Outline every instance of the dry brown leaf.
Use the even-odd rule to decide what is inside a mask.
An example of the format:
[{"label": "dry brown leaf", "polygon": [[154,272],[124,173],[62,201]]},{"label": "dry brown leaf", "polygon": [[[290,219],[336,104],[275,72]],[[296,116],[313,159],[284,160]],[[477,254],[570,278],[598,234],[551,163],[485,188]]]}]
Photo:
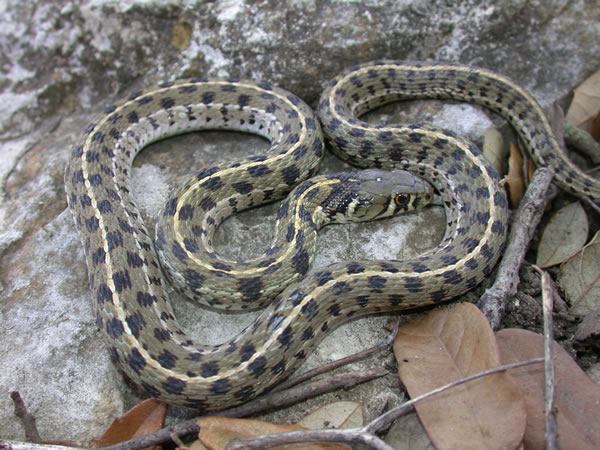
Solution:
[{"label": "dry brown leaf", "polygon": [[589,226],[588,219],[584,209],[579,202],[574,202],[562,208],[554,214],[545,228],[537,250],[536,263],[539,267],[545,268],[562,263],[577,253],[582,248],[586,241],[588,236]]},{"label": "dry brown leaf", "polygon": [[574,126],[585,130],[591,132],[591,124],[594,117],[600,110],[600,70],[598,70],[575,89],[573,98],[566,115],[567,122]]},{"label": "dry brown leaf", "polygon": [[[93,441],[95,447],[103,447],[116,444],[131,439],[143,436],[160,430],[163,426],[165,417],[167,410],[167,405],[155,399],[148,399],[135,406],[119,418],[115,419],[104,433]],[[160,448],[158,446],[151,448]]]},{"label": "dry brown leaf", "polygon": [[[553,343],[552,351],[555,368],[555,405],[560,447],[564,449],[587,449],[600,448],[600,387],[593,382],[588,377],[560,345]],[[544,433],[544,369],[542,365],[534,365],[511,370],[510,374],[521,387],[527,408],[527,428],[524,440],[525,448],[529,450],[545,448]],[[518,329],[505,329],[496,334],[502,363],[505,364],[544,356],[543,343],[543,336],[529,331]]]},{"label": "dry brown leaf", "polygon": [[600,309],[600,232],[598,232],[590,242],[580,251],[561,266],[558,276],[558,281],[571,307],[570,312],[574,314],[585,315],[597,309]]},{"label": "dry brown leaf", "polygon": [[513,208],[517,208],[523,196],[525,189],[525,182],[523,174],[523,158],[520,150],[512,141],[509,146],[510,152],[508,163],[509,168],[507,174],[504,179],[508,189],[510,203]]},{"label": "dry brown leaf", "polygon": [[[399,374],[408,391],[413,398],[448,383],[499,365],[499,357],[494,334],[482,313],[473,304],[463,303],[431,312],[424,319],[413,322],[399,329],[394,344],[394,352],[399,365]],[[516,448],[521,441],[524,432],[526,418],[524,404],[518,387],[507,374],[498,373],[451,389],[417,404],[416,410],[436,448],[441,449],[476,449]]]},{"label": "dry brown leaf", "polygon": [[348,401],[340,401],[324,405],[311,412],[298,422],[298,424],[309,429],[336,428],[334,429],[355,428],[363,426],[362,404],[358,402]]},{"label": "dry brown leaf", "polygon": [[[201,429],[198,440],[210,450],[219,450],[224,449],[231,440],[248,438],[271,434],[302,430],[308,429],[297,424],[292,425],[278,424],[274,424],[258,420],[246,419],[238,419],[215,416],[211,416],[202,418],[197,422]],[[272,449],[300,449],[319,450],[323,449],[332,450],[347,450],[347,446],[332,444],[304,443],[298,444],[287,444],[284,446],[269,447]]]}]

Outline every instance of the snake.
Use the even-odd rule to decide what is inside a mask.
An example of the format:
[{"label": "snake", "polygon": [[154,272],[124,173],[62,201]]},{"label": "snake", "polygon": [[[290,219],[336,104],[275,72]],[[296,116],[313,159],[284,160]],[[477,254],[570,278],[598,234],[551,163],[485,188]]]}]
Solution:
[{"label": "snake", "polygon": [[[499,114],[513,125],[528,152],[539,165],[554,167],[557,184],[570,192],[599,199],[600,186],[570,162],[560,149],[542,109],[530,94],[506,77],[491,71],[452,64],[379,61],[353,66],[326,84],[315,113],[297,96],[267,83],[230,79],[199,78],[164,83],[111,106],[84,130],[80,143],[74,147],[65,170],[66,197],[83,244],[97,324],[118,367],[147,393],[168,403],[204,411],[217,410],[249,401],[285,378],[304,359],[325,334],[342,323],[367,315],[402,311],[449,300],[477,286],[491,272],[502,253],[507,234],[509,210],[501,178],[477,147],[450,131],[421,124],[372,125],[360,119],[363,114],[386,103],[421,98],[451,99],[477,104]],[[233,130],[257,134],[271,141],[267,153],[203,168],[170,195],[159,218],[154,243],[131,193],[130,171],[136,154],[151,142],[184,133],[207,129]],[[310,271],[317,229],[328,221],[366,220],[424,206],[431,200],[431,185],[445,208],[447,229],[439,245],[411,259],[342,261]],[[287,196],[276,216],[275,237],[262,256],[250,261],[232,261],[220,256],[211,243],[216,229],[230,214]],[[169,285],[211,308],[239,311],[264,308],[261,314],[239,334],[217,346],[194,342],[177,323],[168,295]],[[314,177],[327,145],[340,158],[367,170]]]}]

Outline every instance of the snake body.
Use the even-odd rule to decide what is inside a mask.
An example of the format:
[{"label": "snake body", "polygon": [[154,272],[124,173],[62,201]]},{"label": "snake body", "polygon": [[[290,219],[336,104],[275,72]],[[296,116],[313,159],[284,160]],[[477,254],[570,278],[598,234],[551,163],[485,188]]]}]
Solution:
[{"label": "snake body", "polygon": [[[598,187],[574,168],[561,154],[541,110],[532,98],[509,80],[491,72],[446,65],[416,65],[387,61],[349,68],[330,83],[322,96],[317,113],[335,153],[359,166],[406,169],[433,183],[445,203],[448,227],[440,246],[408,261],[346,261],[307,273],[310,257],[304,237],[315,221],[301,208],[282,207],[277,220],[288,225],[285,238],[291,247],[284,250],[270,248],[259,262],[223,262],[212,253],[211,238],[217,223],[238,210],[280,197],[315,172],[324,150],[319,124],[313,112],[298,97],[269,85],[242,81],[197,79],[174,84],[165,84],[108,109],[101,119],[87,128],[82,144],[74,149],[65,176],[68,201],[82,239],[99,324],[115,360],[129,377],[152,395],[170,403],[203,410],[220,409],[249,400],[287,376],[327,331],[348,320],[379,312],[398,311],[450,299],[476,286],[491,270],[501,254],[506,236],[508,209],[498,175],[476,148],[446,131],[419,125],[373,127],[357,119],[358,115],[381,104],[400,99],[420,97],[449,97],[477,103],[501,113],[516,127],[529,152],[542,164],[551,163],[557,170],[557,179],[571,190],[599,197]],[[134,156],[148,143],[168,136],[208,128],[236,129],[260,134],[272,141],[270,153],[201,170],[186,186],[194,191],[180,190],[168,201],[156,234],[159,253],[172,253],[178,263],[197,258],[207,273],[174,274],[169,263],[164,264],[169,277],[198,298],[216,288],[215,295],[204,301],[212,306],[240,308],[263,306],[259,297],[272,289],[273,280],[265,284],[264,267],[277,276],[282,266],[292,267],[298,278],[275,298],[247,329],[226,343],[210,347],[192,342],[179,327],[171,309],[153,244],[130,192],[129,173]],[[227,281],[242,306],[219,305],[219,283]],[[178,228],[194,216],[194,222],[187,228]],[[250,266],[251,276],[238,274]]]}]

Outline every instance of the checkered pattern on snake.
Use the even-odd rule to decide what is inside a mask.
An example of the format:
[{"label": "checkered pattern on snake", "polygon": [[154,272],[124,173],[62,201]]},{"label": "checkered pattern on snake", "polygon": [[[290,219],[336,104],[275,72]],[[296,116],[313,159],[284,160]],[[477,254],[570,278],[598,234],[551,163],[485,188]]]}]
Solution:
[{"label": "checkered pattern on snake", "polygon": [[[313,218],[295,201],[306,191],[299,186],[283,204],[277,217],[279,234],[258,263],[223,261],[214,251],[210,241],[216,227],[225,217],[241,209],[280,197],[314,173],[324,151],[320,128],[313,112],[298,97],[271,86],[234,80],[193,80],[162,85],[151,91],[136,94],[122,104],[110,107],[102,118],[88,127],[82,144],[76,147],[66,170],[65,181],[69,205],[82,238],[99,327],[103,331],[113,357],[127,375],[150,394],[167,402],[203,410],[220,409],[249,400],[287,376],[327,331],[345,321],[373,313],[398,311],[450,299],[474,287],[490,272],[499,257],[506,237],[508,209],[498,175],[476,148],[450,132],[419,125],[371,127],[355,117],[376,106],[399,99],[419,97],[457,98],[478,103],[497,111],[513,124],[538,162],[558,163],[557,179],[574,190],[598,195],[598,188],[562,157],[543,114],[533,99],[513,83],[493,73],[455,66],[435,65],[422,66],[393,62],[382,62],[351,68],[332,81],[324,92],[317,112],[336,154],[360,166],[407,169],[433,183],[445,203],[448,227],[440,246],[408,261],[345,261],[308,273],[311,255],[307,235],[318,220],[318,205]],[[150,142],[169,136],[207,128],[232,129],[261,134],[272,142],[269,154],[203,169],[186,184],[198,188],[190,194],[177,191],[167,203],[157,233],[157,249],[180,262],[200,258],[200,266],[175,275],[168,262],[165,269],[179,290],[186,290],[208,305],[235,308],[263,306],[263,294],[274,299],[246,330],[222,345],[208,346],[192,342],[177,323],[168,300],[164,279],[149,235],[130,192],[129,174],[134,155]],[[277,276],[282,265],[287,265],[297,280],[280,292],[262,276],[268,271]],[[220,286],[227,284],[239,303],[225,303]],[[327,193],[329,179],[323,176],[315,183]],[[276,248],[284,240],[290,247]]]}]

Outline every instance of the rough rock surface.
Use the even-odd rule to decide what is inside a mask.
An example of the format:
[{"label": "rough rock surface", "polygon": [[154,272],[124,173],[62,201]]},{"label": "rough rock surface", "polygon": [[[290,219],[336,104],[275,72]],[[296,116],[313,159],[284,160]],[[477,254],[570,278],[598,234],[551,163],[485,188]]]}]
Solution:
[{"label": "rough rock surface", "polygon": [[[548,106],[598,66],[600,6],[591,0],[467,0],[462,2],[405,0],[263,2],[247,1],[176,1],[45,0],[36,2],[0,2],[0,178],[2,182],[0,213],[0,364],[0,438],[25,439],[22,427],[15,417],[8,393],[18,389],[35,416],[43,439],[67,439],[86,443],[140,397],[128,386],[110,360],[94,321],[81,245],[66,204],[62,179],[67,156],[86,124],[109,102],[155,82],[198,75],[242,77],[270,81],[295,93],[314,106],[324,83],[347,65],[379,58],[453,61],[490,68],[510,76]],[[171,186],[190,171],[224,157],[230,158],[267,147],[261,139],[230,133],[209,132],[175,138],[154,145],[137,159],[133,178],[144,217],[151,222]],[[316,266],[351,257],[392,257],[418,252],[440,240],[445,226],[443,212],[435,209],[424,214],[373,225],[331,227],[323,232]],[[313,365],[380,341],[386,333],[382,326],[385,318],[363,320],[344,327],[329,336],[310,359]],[[196,338],[215,343],[232,335],[252,319],[246,315],[224,317],[197,308],[174,296],[178,316]],[[223,228],[221,250],[253,254],[268,240],[268,208],[229,221]],[[442,123],[478,140],[490,123],[477,109],[452,106],[442,108]],[[312,401],[281,414],[292,421],[316,403]],[[323,170],[344,166],[330,156]],[[363,395],[376,396],[364,388]]]}]

